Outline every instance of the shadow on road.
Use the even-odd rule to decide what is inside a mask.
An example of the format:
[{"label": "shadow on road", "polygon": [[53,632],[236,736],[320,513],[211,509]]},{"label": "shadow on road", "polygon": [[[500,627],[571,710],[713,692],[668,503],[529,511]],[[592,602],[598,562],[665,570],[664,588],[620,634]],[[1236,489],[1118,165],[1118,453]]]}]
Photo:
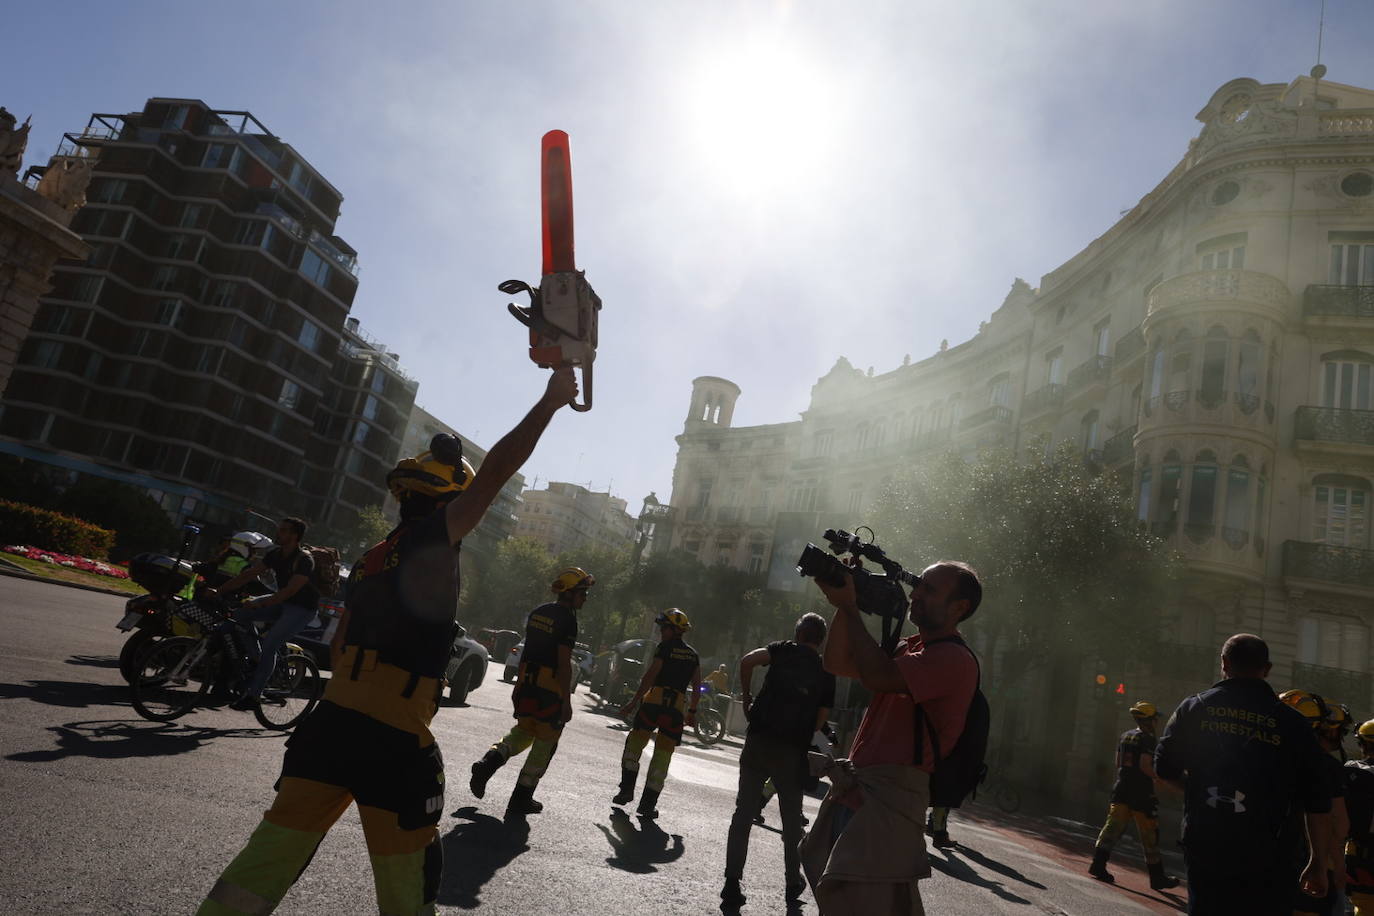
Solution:
[{"label": "shadow on road", "polygon": [[638,829],[631,817],[622,810],[616,809],[612,812],[610,827],[600,824],[596,825],[605,835],[613,850],[613,855],[607,858],[607,863],[615,868],[637,874],[645,874],[657,871],[656,865],[673,862],[684,854],[685,848],[681,835],[669,835],[659,827],[654,819],[640,817]]},{"label": "shadow on road", "polygon": [[981,875],[967,863],[954,856],[955,850],[945,850],[945,858],[930,856],[929,861],[932,868],[957,880],[987,889],[1000,898],[1013,903],[1030,906],[1031,901],[1010,891],[1001,883]]},{"label": "shadow on road", "polygon": [[523,818],[512,818],[505,821],[479,812],[475,807],[469,806],[456,810],[452,816],[463,820],[441,838],[445,865],[438,894],[438,902],[464,909],[477,909],[481,904],[480,895],[483,887],[502,869],[530,848],[528,844],[529,826]]},{"label": "shadow on road", "polygon": [[1014,868],[1003,863],[991,859],[974,849],[961,844],[949,852],[961,854],[965,858],[987,869],[1040,890],[1045,890],[1046,886],[1025,876]]},{"label": "shadow on road", "polygon": [[64,660],[65,664],[113,669],[119,668],[119,661],[117,657],[107,656],[73,655]]},{"label": "shadow on road", "polygon": [[75,682],[38,680],[20,684],[0,683],[0,699],[27,699],[50,705],[78,708],[101,705],[127,705],[129,698],[129,691],[126,685],[97,684],[88,682]]},{"label": "shadow on road", "polygon": [[110,720],[102,721],[74,722],[47,728],[56,735],[56,746],[48,749],[26,751],[7,755],[5,759],[21,762],[43,763],[70,757],[84,757],[102,759],[123,759],[137,757],[170,756],[189,752],[216,738],[281,738],[281,733],[256,728],[226,729],[189,726],[181,724]]}]

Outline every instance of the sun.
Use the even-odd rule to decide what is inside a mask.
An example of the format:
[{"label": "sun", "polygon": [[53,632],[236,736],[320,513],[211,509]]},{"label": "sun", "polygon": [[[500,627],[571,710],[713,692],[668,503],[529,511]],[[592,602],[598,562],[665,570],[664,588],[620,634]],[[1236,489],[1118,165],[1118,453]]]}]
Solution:
[{"label": "sun", "polygon": [[710,178],[733,193],[768,194],[797,187],[825,166],[839,138],[838,86],[818,60],[801,46],[778,39],[716,45],[704,52],[695,69],[684,75],[685,125],[691,150]]}]

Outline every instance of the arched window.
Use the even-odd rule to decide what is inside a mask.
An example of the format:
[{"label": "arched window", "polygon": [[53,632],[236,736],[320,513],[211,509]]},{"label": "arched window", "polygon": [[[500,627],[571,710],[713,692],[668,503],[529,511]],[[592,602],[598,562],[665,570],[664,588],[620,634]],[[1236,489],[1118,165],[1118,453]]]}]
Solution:
[{"label": "arched window", "polygon": [[1243,456],[1237,456],[1228,470],[1225,497],[1225,508],[1222,533],[1224,541],[1233,549],[1241,549],[1247,544],[1250,535],[1251,509],[1251,497],[1250,488],[1251,474],[1246,461]]},{"label": "arched window", "polygon": [[1137,520],[1142,523],[1148,522],[1151,504],[1152,476],[1152,469],[1148,466],[1141,468],[1138,489]]},{"label": "arched window", "polygon": [[1189,398],[1191,366],[1192,362],[1192,347],[1187,330],[1179,331],[1170,355],[1164,402],[1165,406],[1172,410],[1179,411]]},{"label": "arched window", "polygon": [[1368,410],[1372,404],[1371,392],[1374,388],[1374,356],[1360,351],[1345,350],[1322,354],[1322,379],[1321,406],[1330,408]]},{"label": "arched window", "polygon": [[1259,406],[1259,384],[1262,347],[1259,335],[1254,329],[1246,329],[1238,348],[1236,401],[1241,411],[1247,415],[1253,413]]},{"label": "arched window", "polygon": [[1199,400],[1204,407],[1213,408],[1220,406],[1225,400],[1226,396],[1225,388],[1229,349],[1228,335],[1224,328],[1214,327],[1209,330],[1203,346],[1200,385],[1198,393]]},{"label": "arched window", "polygon": [[1193,464],[1188,501],[1188,512],[1185,530],[1190,538],[1200,543],[1210,537],[1215,532],[1215,519],[1218,471],[1215,455],[1208,450],[1199,453]]},{"label": "arched window", "polygon": [[1370,482],[1364,478],[1335,474],[1320,474],[1313,479],[1313,541],[1324,544],[1365,549],[1369,544],[1369,528]]},{"label": "arched window", "polygon": [[1180,457],[1176,451],[1170,451],[1165,455],[1161,466],[1157,509],[1155,515],[1155,533],[1161,536],[1168,536],[1176,532],[1180,508],[1182,481],[1182,465]]},{"label": "arched window", "polygon": [[1145,408],[1145,415],[1149,416],[1152,410],[1158,407],[1161,403],[1165,378],[1165,368],[1166,354],[1163,348],[1158,348],[1151,354],[1149,380],[1149,395]]}]

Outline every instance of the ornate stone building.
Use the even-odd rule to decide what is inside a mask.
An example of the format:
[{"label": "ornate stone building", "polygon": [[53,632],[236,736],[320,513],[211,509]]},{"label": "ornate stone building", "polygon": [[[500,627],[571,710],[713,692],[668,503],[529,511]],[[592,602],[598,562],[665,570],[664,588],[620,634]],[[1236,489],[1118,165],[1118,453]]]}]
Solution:
[{"label": "ornate stone building", "polygon": [[531,538],[542,543],[551,555],[586,548],[614,550],[631,548],[635,542],[637,526],[636,518],[628,514],[626,501],[607,492],[596,492],[580,485],[563,482],[549,482],[543,490],[528,489],[523,492],[521,512],[515,528],[515,536]]},{"label": "ornate stone building", "polygon": [[[675,544],[741,568],[771,564],[770,586],[784,585],[797,545],[793,529],[856,520],[883,480],[924,450],[1006,445],[1025,453],[1069,442],[1133,489],[1140,519],[1185,554],[1190,572],[1184,599],[1164,612],[1163,630],[1175,645],[1163,658],[1114,674],[1134,696],[1149,696],[1165,707],[1215,678],[1217,647],[1230,632],[1262,633],[1275,653],[1274,685],[1314,688],[1366,718],[1374,714],[1370,651],[1374,570],[1369,507],[1374,494],[1374,91],[1327,81],[1321,68],[1288,84],[1236,79],[1219,88],[1196,115],[1204,127],[1175,168],[1112,228],[1031,288],[1020,281],[975,337],[925,360],[877,375],[859,372],[842,359],[816,386],[800,421],[741,429],[728,426],[738,388],[722,379],[698,379],[674,474]],[[1092,704],[1085,694],[1079,710],[1059,710],[1055,721],[1075,722],[1065,779],[1106,788],[1111,735],[1125,727],[1114,704]],[[1034,689],[1011,701],[1025,704],[1016,741],[1034,742]]]}]

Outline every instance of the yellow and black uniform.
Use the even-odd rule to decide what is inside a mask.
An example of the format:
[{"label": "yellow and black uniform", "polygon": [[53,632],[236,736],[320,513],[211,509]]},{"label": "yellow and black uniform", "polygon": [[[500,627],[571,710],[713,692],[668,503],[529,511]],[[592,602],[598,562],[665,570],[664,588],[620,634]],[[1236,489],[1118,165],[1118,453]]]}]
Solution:
[{"label": "yellow and black uniform", "polygon": [[437,826],[443,809],[444,775],[441,754],[428,727],[437,708],[450,649],[459,586],[458,550],[450,544],[443,507],[426,516],[403,524],[355,565],[349,582],[346,632],[321,704],[290,736],[275,800],[244,849],[225,870],[198,912],[203,916],[270,913],[306,867],[324,835],[353,801],[358,806],[373,869],[379,909],[382,913],[434,913],[442,862]]},{"label": "yellow and black uniform", "polygon": [[567,604],[552,602],[540,606],[531,612],[527,620],[524,645],[513,698],[516,726],[488,752],[489,762],[498,767],[524,750],[532,748],[517,780],[517,786],[527,790],[523,793],[530,796],[544,774],[555,752],[563,728],[562,709],[567,685],[557,679],[559,647],[574,648],[578,632],[578,623],[574,610]]},{"label": "yellow and black uniform", "polygon": [[663,788],[673,753],[681,740],[690,698],[689,686],[699,667],[699,654],[679,636],[660,643],[653,658],[662,665],[637,712],[622,755],[622,777],[617,803],[626,803],[632,798],[642,753],[655,730],[654,747],[637,811],[648,817],[656,816],[656,801]]},{"label": "yellow and black uniform", "polygon": [[1347,893],[1355,908],[1356,916],[1374,916],[1374,758],[1348,761],[1343,767],[1345,800],[1350,823],[1350,836],[1345,848],[1345,856],[1347,875]]},{"label": "yellow and black uniform", "polygon": [[1137,727],[1122,734],[1116,754],[1117,776],[1111,792],[1108,816],[1096,842],[1096,852],[1104,862],[1130,822],[1134,821],[1141,841],[1147,866],[1155,866],[1161,863],[1158,840],[1158,800],[1154,790],[1153,781],[1141,768],[1141,760],[1152,758],[1157,744],[1157,737]]}]

